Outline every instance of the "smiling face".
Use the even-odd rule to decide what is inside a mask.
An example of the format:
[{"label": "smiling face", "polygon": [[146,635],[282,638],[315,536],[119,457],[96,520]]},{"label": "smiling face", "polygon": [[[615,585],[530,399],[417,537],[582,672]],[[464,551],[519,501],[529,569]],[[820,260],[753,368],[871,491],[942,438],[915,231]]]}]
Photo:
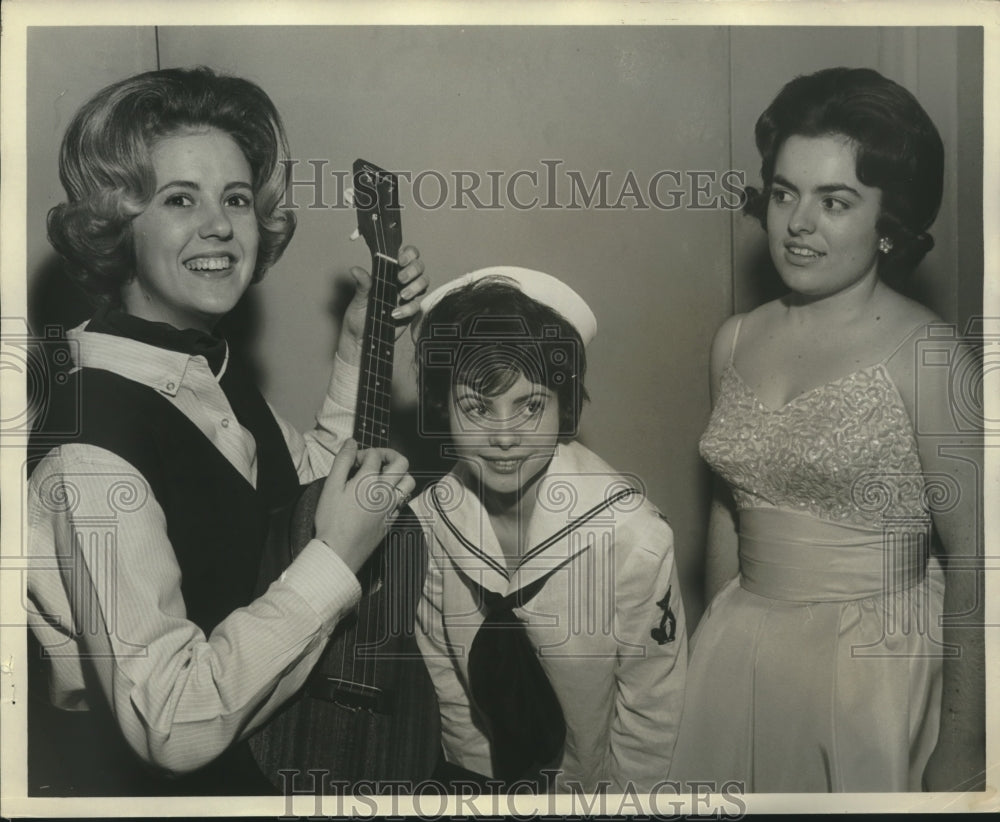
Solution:
[{"label": "smiling face", "polygon": [[863,184],[857,179],[855,150],[851,142],[844,136],[805,137],[796,135],[788,138],[777,155],[767,216],[767,229],[771,256],[785,285],[793,291],[810,298],[819,298],[839,293],[855,285],[877,278],[878,253],[876,224],[881,211],[881,190]]},{"label": "smiling face", "polygon": [[501,393],[487,397],[462,384],[456,385],[449,404],[449,419],[452,438],[459,460],[474,477],[481,480],[482,486],[487,493],[503,497],[519,495],[539,476],[552,457],[559,437],[559,405],[557,395],[545,386],[533,383],[520,373],[517,380]]},{"label": "smiling face", "polygon": [[234,307],[251,282],[257,256],[259,233],[254,209],[251,170],[242,151],[228,134],[212,129],[161,138],[150,151],[155,177],[155,194],[147,207],[132,221],[135,255],[135,275],[122,289],[122,305],[129,314],[175,326],[210,331],[217,321]]}]

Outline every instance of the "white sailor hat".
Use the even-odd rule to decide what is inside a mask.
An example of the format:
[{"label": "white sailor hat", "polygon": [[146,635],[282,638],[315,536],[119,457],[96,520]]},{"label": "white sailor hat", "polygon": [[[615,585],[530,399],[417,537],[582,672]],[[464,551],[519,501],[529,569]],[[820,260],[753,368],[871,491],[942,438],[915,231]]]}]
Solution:
[{"label": "white sailor hat", "polygon": [[597,333],[597,318],[583,298],[567,285],[556,278],[542,272],[514,266],[493,266],[474,271],[440,286],[424,297],[421,303],[421,319],[447,294],[485,278],[504,278],[509,280],[527,296],[555,310],[574,326],[586,347]]}]

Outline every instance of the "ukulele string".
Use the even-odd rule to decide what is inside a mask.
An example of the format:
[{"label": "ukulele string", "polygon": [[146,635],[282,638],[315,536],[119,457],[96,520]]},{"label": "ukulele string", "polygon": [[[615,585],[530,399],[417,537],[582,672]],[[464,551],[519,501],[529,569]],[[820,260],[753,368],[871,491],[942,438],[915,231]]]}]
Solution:
[{"label": "ukulele string", "polygon": [[[379,358],[380,334],[376,333],[378,322],[377,298],[382,266],[378,257],[373,255],[371,292],[368,303],[363,341],[369,348],[363,352],[362,369],[359,388],[359,399],[356,410],[358,418],[355,424],[356,438],[361,449],[371,448],[376,445],[373,427],[375,421],[371,412],[373,405],[372,392],[377,381],[372,372],[378,369]],[[356,683],[360,639],[370,630],[370,619],[374,560],[362,573],[368,583],[368,590],[362,592],[362,602],[359,606],[354,625],[345,633],[340,663],[340,678],[342,682]],[[370,218],[376,233],[380,227],[378,218],[374,212]],[[383,240],[379,237],[374,241],[377,248],[383,247]],[[350,660],[350,676],[347,676],[348,657]]]},{"label": "ukulele string", "polygon": [[[374,358],[368,376],[369,383],[366,395],[366,410],[370,415],[370,421],[372,426],[370,447],[383,445],[382,440],[384,420],[377,416],[382,410],[378,401],[377,389],[382,371],[382,326],[380,314],[382,309],[380,291],[383,287],[385,262],[377,258],[373,258],[373,298],[370,308],[372,315],[371,319],[372,343]],[[363,643],[356,648],[355,663],[359,662],[357,654],[361,655],[360,663],[361,669],[360,679],[362,683],[374,685],[374,669],[369,675],[369,663],[367,652],[372,639],[372,626],[373,614],[377,619],[378,607],[377,602],[380,573],[379,563],[383,561],[383,557],[373,557],[371,587],[365,603]],[[375,234],[380,235],[380,221],[375,221]],[[383,238],[379,235],[378,246],[383,248]],[[379,551],[384,551],[384,546],[380,546]]]},{"label": "ukulele string", "polygon": [[[389,439],[392,368],[394,356],[395,328],[391,320],[391,312],[394,308],[398,291],[398,261],[386,261],[383,254],[374,267],[378,269],[379,275],[375,287],[381,310],[377,314],[378,336],[385,350],[385,359],[380,358],[379,363],[382,379],[381,401],[375,404],[381,416],[380,420],[382,445],[389,446]],[[369,630],[368,636],[380,639],[381,621],[385,610],[392,605],[390,601],[388,555],[389,539],[382,548],[382,601],[385,606],[374,608],[376,634]],[[379,219],[376,232],[380,240],[379,245],[382,250],[388,249],[387,234],[383,221]],[[371,655],[371,681],[374,685],[378,663],[377,652]],[[392,252],[398,255],[398,248],[392,248]]]},{"label": "ukulele string", "polygon": [[[369,300],[364,341],[368,348],[363,366],[357,411],[360,418],[356,426],[360,428],[359,445],[360,449],[368,449],[376,445],[373,411],[373,391],[378,371],[380,341],[377,326],[378,319],[377,300],[381,266],[378,258],[373,258],[371,292]],[[361,645],[370,632],[372,601],[375,594],[374,585],[377,580],[376,568],[377,558],[373,555],[366,566],[362,597],[352,632],[353,636],[346,646],[341,661],[341,679],[353,683],[368,684],[363,660],[359,660]],[[344,672],[349,658],[350,664],[350,677]],[[373,228],[377,231],[378,221],[373,217]],[[358,671],[359,664],[363,668],[360,677]],[[380,241],[376,240],[376,246],[380,245]]]},{"label": "ukulele string", "polygon": [[[380,213],[372,217],[378,251],[373,253],[373,299],[371,303],[371,332],[374,355],[373,367],[368,372],[369,383],[366,387],[366,411],[370,412],[370,446],[388,446],[388,423],[390,396],[385,387],[390,384],[393,355],[392,327],[383,317],[392,310],[389,299],[395,285],[390,279],[390,266],[384,252],[387,248],[386,233]],[[372,653],[369,665],[368,652],[377,647],[378,636],[372,632],[372,621],[378,629],[382,609],[378,605],[377,594],[385,595],[386,591],[372,591],[365,604],[364,624],[365,628],[364,636],[368,639],[361,662],[362,670],[361,682],[374,686],[377,669],[377,654]],[[385,556],[386,547],[382,545],[382,557],[377,559],[373,570],[381,570],[381,574],[376,574],[374,582],[378,584],[380,575],[383,590],[387,583]]]}]

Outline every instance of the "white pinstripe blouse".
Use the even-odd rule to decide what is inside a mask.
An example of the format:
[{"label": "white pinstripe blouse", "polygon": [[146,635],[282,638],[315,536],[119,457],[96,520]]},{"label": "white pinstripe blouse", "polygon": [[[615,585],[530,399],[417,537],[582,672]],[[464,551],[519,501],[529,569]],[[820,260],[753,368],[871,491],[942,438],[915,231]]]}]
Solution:
[{"label": "white pinstripe blouse", "polygon": [[[27,520],[29,624],[51,659],[50,695],[54,705],[67,710],[87,710],[88,700],[82,658],[92,657],[100,685],[130,745],[145,760],[170,772],[187,772],[211,761],[236,739],[256,728],[303,683],[336,623],[356,604],[360,591],[356,577],[332,550],[314,539],[263,596],[228,616],[207,636],[185,616],[178,565],[168,537],[164,514],[142,476],[121,457],[93,445],[65,444],[51,451],[34,471],[27,490]],[[256,484],[257,462],[253,437],[241,426],[204,357],[173,352],[121,337],[84,331],[82,326],[68,333],[75,365],[108,370],[156,389],[188,417],[251,484]],[[327,474],[341,445],[351,434],[359,370],[338,357],[316,428],[303,436],[275,415],[302,483]]]}]

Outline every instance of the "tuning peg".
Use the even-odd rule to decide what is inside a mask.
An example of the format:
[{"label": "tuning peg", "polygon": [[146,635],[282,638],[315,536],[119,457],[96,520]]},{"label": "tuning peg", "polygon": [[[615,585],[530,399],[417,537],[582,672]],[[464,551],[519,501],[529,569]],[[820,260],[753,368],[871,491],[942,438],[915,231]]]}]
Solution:
[{"label": "tuning peg", "polygon": [[354,205],[354,198],[355,192],[352,187],[347,187],[344,191],[344,196],[345,202],[348,206],[353,207]]},{"label": "tuning peg", "polygon": [[356,240],[360,237],[360,233],[359,228],[355,227],[349,238],[352,241]]}]

